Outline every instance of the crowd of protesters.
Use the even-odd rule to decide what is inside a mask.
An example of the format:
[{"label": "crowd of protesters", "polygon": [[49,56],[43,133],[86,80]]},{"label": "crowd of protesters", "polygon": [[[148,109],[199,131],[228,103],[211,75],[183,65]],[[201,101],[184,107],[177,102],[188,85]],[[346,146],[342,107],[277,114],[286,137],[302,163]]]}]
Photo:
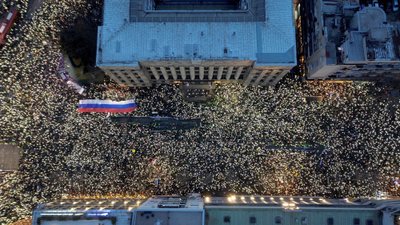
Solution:
[{"label": "crowd of protesters", "polygon": [[[372,83],[287,82],[276,88],[244,87],[239,84],[217,84],[214,97],[206,103],[192,103],[185,101],[178,85],[162,85],[141,89],[125,89],[112,84],[88,86],[86,96],[78,95],[59,78],[57,70],[61,51],[59,33],[78,17],[92,14],[101,3],[95,0],[67,0],[57,1],[43,0],[42,5],[31,18],[26,18],[28,0],[21,0],[18,5],[21,11],[21,17],[0,53],[0,142],[19,144],[23,151],[19,170],[4,177],[0,185],[0,225],[31,215],[32,207],[39,203],[60,198],[64,195],[121,195],[182,194],[196,192],[225,195],[229,193],[265,194],[278,195],[317,195],[329,197],[358,197],[374,195],[377,191],[396,190],[394,182],[400,174],[400,109],[398,100],[384,98],[384,89]],[[78,100],[84,98],[122,100],[134,98],[140,107],[130,116],[147,116],[155,111],[161,114],[184,119],[200,118],[202,122],[200,127],[189,130],[173,130],[160,132],[138,125],[113,123],[108,115],[92,113],[81,114],[76,111]],[[316,101],[308,101],[310,96],[319,96]]]}]

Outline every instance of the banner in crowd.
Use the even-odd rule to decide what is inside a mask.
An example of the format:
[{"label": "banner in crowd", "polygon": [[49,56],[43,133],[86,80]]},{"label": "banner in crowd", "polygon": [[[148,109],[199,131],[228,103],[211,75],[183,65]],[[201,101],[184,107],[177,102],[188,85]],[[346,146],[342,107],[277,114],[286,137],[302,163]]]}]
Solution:
[{"label": "banner in crowd", "polygon": [[60,55],[58,67],[58,73],[62,80],[66,81],[70,79],[70,77],[65,67],[64,55],[61,53]]},{"label": "banner in crowd", "polygon": [[72,80],[69,80],[66,82],[69,87],[73,89],[78,93],[82,95],[85,91],[85,88],[80,85]]},{"label": "banner in crowd", "polygon": [[85,88],[78,84],[78,82],[71,76],[69,74],[65,67],[65,62],[64,55],[60,53],[60,57],[58,67],[58,73],[60,77],[68,86],[69,87],[73,89],[78,93],[82,95],[86,90],[85,89]]},{"label": "banner in crowd", "polygon": [[87,99],[85,100],[81,100],[79,101],[79,105],[78,112],[84,113],[87,112],[92,112],[111,113],[129,113],[134,111],[137,107],[137,105],[134,100],[119,101],[105,100],[93,100]]}]

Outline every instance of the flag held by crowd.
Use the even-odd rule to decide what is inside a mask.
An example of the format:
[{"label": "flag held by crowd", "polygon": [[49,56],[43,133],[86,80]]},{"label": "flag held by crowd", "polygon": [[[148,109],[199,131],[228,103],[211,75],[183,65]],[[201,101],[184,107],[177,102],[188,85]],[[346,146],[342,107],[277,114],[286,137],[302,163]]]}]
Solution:
[{"label": "flag held by crowd", "polygon": [[137,105],[134,100],[119,101],[105,100],[96,100],[86,99],[84,100],[80,100],[79,103],[78,112],[82,113],[89,112],[111,113],[129,113],[134,111],[137,107]]}]

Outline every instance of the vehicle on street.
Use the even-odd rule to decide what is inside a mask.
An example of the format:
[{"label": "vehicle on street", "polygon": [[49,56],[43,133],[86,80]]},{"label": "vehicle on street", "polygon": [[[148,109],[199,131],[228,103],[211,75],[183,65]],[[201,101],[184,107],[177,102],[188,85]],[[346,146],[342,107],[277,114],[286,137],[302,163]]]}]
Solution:
[{"label": "vehicle on street", "polygon": [[19,13],[16,7],[12,7],[9,12],[5,13],[1,19],[0,22],[0,46],[5,44],[6,38],[17,18]]}]

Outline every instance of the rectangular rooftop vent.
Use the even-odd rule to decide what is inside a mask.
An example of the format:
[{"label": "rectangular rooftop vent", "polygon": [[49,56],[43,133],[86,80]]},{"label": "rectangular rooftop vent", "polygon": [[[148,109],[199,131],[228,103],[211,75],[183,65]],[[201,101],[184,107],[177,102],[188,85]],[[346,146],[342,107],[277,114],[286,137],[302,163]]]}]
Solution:
[{"label": "rectangular rooftop vent", "polygon": [[164,199],[158,203],[158,208],[184,208],[186,204],[186,199],[182,198],[167,198],[169,199]]},{"label": "rectangular rooftop vent", "polygon": [[217,11],[226,10],[246,10],[244,2],[246,0],[146,0],[148,6],[152,6],[148,10],[163,11],[188,11],[186,10],[195,11],[208,11],[219,10]]}]

